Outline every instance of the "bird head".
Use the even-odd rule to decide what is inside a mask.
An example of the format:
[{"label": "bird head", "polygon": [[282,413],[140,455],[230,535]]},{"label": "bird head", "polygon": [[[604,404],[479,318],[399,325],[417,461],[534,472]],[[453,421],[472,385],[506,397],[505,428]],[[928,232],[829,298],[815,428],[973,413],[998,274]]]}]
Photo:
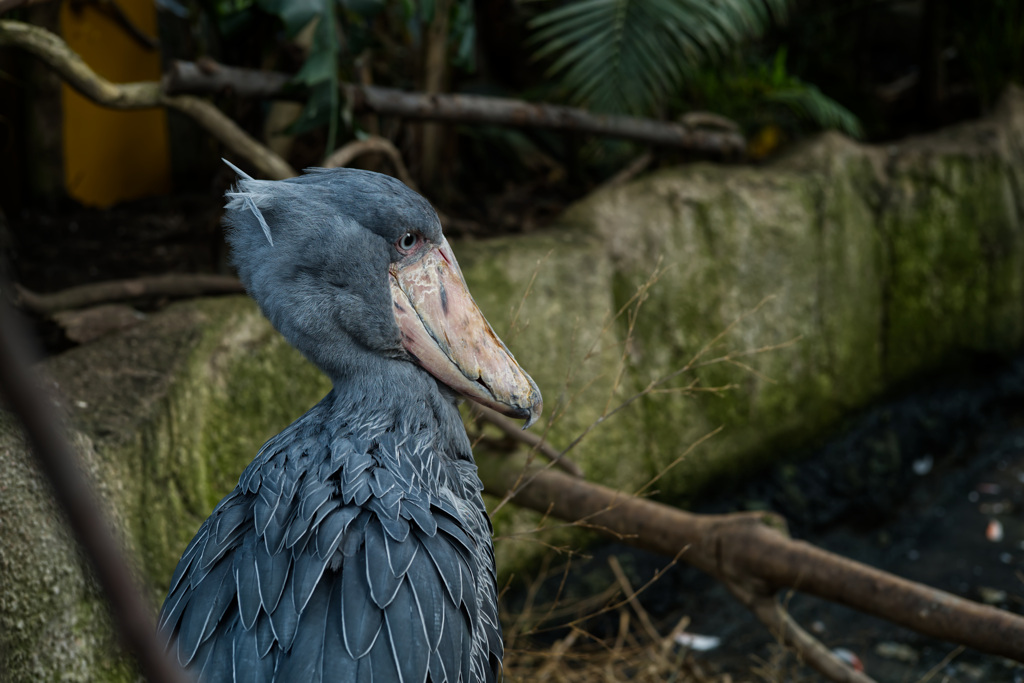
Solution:
[{"label": "bird head", "polygon": [[543,405],[539,390],[491,328],[471,296],[454,255],[442,232],[438,216],[425,199],[390,176],[353,169],[312,169],[302,176],[281,181],[257,181],[236,170],[241,178],[228,194],[225,217],[234,262],[244,285],[273,325],[295,346],[337,383],[381,360],[416,363],[453,391],[511,417],[526,419],[528,428],[539,417]]}]

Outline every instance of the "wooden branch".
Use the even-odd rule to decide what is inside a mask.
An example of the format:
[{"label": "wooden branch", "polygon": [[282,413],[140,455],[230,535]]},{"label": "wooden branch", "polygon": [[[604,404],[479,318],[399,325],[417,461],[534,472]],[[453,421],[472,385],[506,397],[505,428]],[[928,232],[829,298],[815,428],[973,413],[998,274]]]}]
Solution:
[{"label": "wooden branch", "polygon": [[104,303],[123,301],[147,297],[181,298],[208,295],[245,293],[244,288],[237,278],[219,275],[185,274],[172,274],[132,279],[109,281],[78,286],[48,294],[38,294],[18,285],[14,285],[14,303],[21,308],[37,313],[50,315],[58,311],[82,308]]},{"label": "wooden branch", "polygon": [[833,681],[840,683],[875,683],[874,679],[848,665],[798,624],[778,601],[773,592],[763,593],[758,586],[743,586],[736,582],[725,580],[725,584],[729,591],[758,618],[775,637],[779,638],[782,643],[794,649],[802,660]]},{"label": "wooden branch", "polygon": [[161,103],[187,115],[197,122],[235,154],[247,160],[267,179],[279,180],[297,176],[298,172],[286,162],[283,158],[248,134],[216,107],[211,103],[196,97],[184,95],[171,97],[161,94]]},{"label": "wooden branch", "polygon": [[0,24],[0,45],[13,45],[28,51],[52,68],[70,85],[89,99],[103,106],[116,109],[138,109],[158,107],[170,107],[182,112],[194,119],[235,154],[249,161],[264,176],[271,179],[281,179],[296,176],[297,172],[279,156],[250,136],[210,103],[192,96],[173,97],[164,94],[159,83],[149,82],[114,84],[98,75],[60,38],[47,30],[21,22],[2,20]]},{"label": "wooden branch", "polygon": [[104,106],[119,109],[136,109],[160,106],[160,95],[159,84],[150,82],[115,84],[99,76],[58,36],[45,29],[22,22],[3,20],[0,24],[0,45],[13,45],[29,52],[45,63],[84,96]]},{"label": "wooden branch", "polygon": [[[621,138],[670,147],[740,156],[746,149],[745,139],[735,130],[729,130],[727,119],[706,113],[689,118],[695,121],[715,121],[717,130],[695,128],[685,124],[623,116],[599,115],[577,108],[474,95],[408,93],[395,89],[369,85],[343,84],[348,104],[356,114],[368,112],[411,119],[468,123],[487,123],[521,127],[535,127],[574,131]],[[290,78],[285,74],[230,67],[209,62],[199,65],[177,61],[164,77],[163,86],[168,94],[183,93],[207,94],[230,91],[242,96],[304,98],[302,90],[285,88]]]},{"label": "wooden branch", "polygon": [[653,155],[651,151],[647,151],[639,156],[611,177],[602,183],[597,189],[597,191],[602,191],[623,185],[631,180],[637,175],[645,170],[653,162]]},{"label": "wooden branch", "polygon": [[860,610],[939,639],[960,643],[984,652],[1024,662],[1024,617],[987,606],[899,577],[792,539],[779,531],[780,518],[770,514],[697,515],[623,493],[549,469],[524,469],[524,460],[483,456],[478,460],[479,472],[488,492],[501,496],[509,492],[511,502],[570,522],[581,521],[632,544],[675,558],[685,548],[680,559],[718,578],[744,585],[754,581],[763,583],[766,590],[791,588]]},{"label": "wooden branch", "polygon": [[335,151],[322,162],[323,168],[334,168],[347,166],[356,158],[365,154],[374,153],[382,153],[388,156],[394,167],[397,177],[411,189],[418,191],[417,186],[407,169],[399,151],[391,141],[379,136],[373,136],[364,140],[353,140]]},{"label": "wooden branch", "polygon": [[180,94],[233,94],[239,97],[265,99],[269,98],[303,100],[307,94],[299,88],[288,88],[292,76],[282,73],[227,66],[208,58],[203,58],[194,62],[175,60],[164,74],[161,83],[162,90],[169,95]]},{"label": "wooden branch", "polygon": [[556,448],[535,432],[524,431],[521,424],[503,416],[495,411],[472,401],[469,406],[471,412],[474,416],[495,426],[508,437],[523,444],[542,455],[555,466],[573,476],[579,478],[585,477],[583,470],[563,452]]},{"label": "wooden branch", "polygon": [[348,84],[343,87],[354,111],[369,111],[384,115],[393,115],[414,119],[469,123],[483,123],[573,131],[634,140],[639,142],[683,149],[740,156],[746,149],[745,139],[737,133],[725,131],[693,129],[681,124],[624,116],[594,114],[581,109],[557,105],[532,103],[520,100],[461,94],[425,95],[376,86],[357,86]]},{"label": "wooden branch", "polygon": [[91,0],[91,2],[99,12],[106,14],[143,48],[149,51],[154,51],[160,48],[159,40],[145,33],[122,8],[116,0]]}]

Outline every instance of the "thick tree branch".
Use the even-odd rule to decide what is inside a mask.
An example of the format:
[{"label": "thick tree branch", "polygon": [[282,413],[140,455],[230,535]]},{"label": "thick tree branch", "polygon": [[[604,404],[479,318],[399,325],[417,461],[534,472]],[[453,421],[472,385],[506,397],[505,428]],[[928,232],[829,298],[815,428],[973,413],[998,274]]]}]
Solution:
[{"label": "thick tree branch", "polygon": [[171,97],[161,94],[161,103],[191,117],[229,149],[239,156],[247,160],[267,179],[278,180],[297,176],[298,172],[286,162],[283,158],[248,134],[211,103],[197,97],[184,95]]},{"label": "thick tree branch", "polygon": [[205,295],[244,293],[244,288],[237,278],[219,275],[185,274],[173,274],[132,279],[110,281],[78,286],[48,294],[38,294],[18,285],[14,286],[14,303],[21,308],[40,314],[50,314],[60,311],[82,308],[99,304],[151,297],[183,298]]},{"label": "thick tree branch", "polygon": [[728,131],[693,129],[681,124],[624,116],[594,114],[581,109],[557,105],[532,103],[520,100],[461,94],[424,95],[375,86],[345,85],[346,95],[354,111],[393,115],[414,119],[470,123],[486,123],[522,127],[534,127],[573,131],[622,138],[675,148],[741,156],[745,149],[745,141],[741,135]]},{"label": "thick tree branch", "polygon": [[[683,120],[704,121],[710,117],[716,122],[716,130],[696,128],[684,124],[631,117],[594,114],[582,109],[510,99],[470,95],[413,93],[377,86],[344,84],[348,105],[357,113],[369,112],[412,119],[461,123],[487,123],[521,127],[535,127],[566,130],[631,139],[641,142],[677,148],[741,156],[746,148],[744,137],[734,130],[727,129],[728,121],[716,116],[693,116]],[[285,74],[230,67],[207,61],[200,64],[176,61],[164,77],[163,86],[168,94],[183,93],[208,94],[229,91],[241,96],[303,98],[302,90],[286,88],[290,78]]]},{"label": "thick tree branch", "polygon": [[768,590],[791,588],[860,610],[936,638],[963,644],[974,649],[1024,662],[1024,618],[899,577],[792,539],[767,523],[779,518],[764,514],[697,515],[623,493],[549,469],[523,469],[523,461],[485,456],[477,461],[486,490],[500,496],[510,493],[512,502],[568,521],[580,521],[641,547],[675,558],[685,547],[680,559],[716,577],[743,586],[758,581]]},{"label": "thick tree branch", "polygon": [[232,94],[242,98],[303,100],[307,94],[302,88],[290,87],[291,76],[284,73],[229,66],[208,58],[202,58],[194,62],[174,60],[162,77],[161,86],[164,92],[171,95],[180,94],[196,94],[203,95]]},{"label": "thick tree branch", "polygon": [[210,103],[192,96],[168,96],[163,93],[159,83],[149,82],[114,84],[98,75],[56,35],[44,29],[21,22],[0,20],[0,45],[15,45],[33,54],[53,69],[70,85],[89,99],[100,105],[116,109],[137,109],[159,107],[170,107],[181,111],[198,122],[235,154],[246,159],[267,178],[280,179],[296,176],[297,172],[279,156],[250,136]]}]

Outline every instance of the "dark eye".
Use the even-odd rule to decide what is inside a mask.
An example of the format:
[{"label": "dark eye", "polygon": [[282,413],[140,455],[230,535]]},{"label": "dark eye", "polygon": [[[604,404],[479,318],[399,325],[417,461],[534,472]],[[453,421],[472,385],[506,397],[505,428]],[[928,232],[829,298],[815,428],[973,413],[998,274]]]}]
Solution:
[{"label": "dark eye", "polygon": [[403,252],[407,252],[410,251],[418,245],[421,239],[421,236],[412,232],[407,232],[398,240],[396,244],[399,250]]}]

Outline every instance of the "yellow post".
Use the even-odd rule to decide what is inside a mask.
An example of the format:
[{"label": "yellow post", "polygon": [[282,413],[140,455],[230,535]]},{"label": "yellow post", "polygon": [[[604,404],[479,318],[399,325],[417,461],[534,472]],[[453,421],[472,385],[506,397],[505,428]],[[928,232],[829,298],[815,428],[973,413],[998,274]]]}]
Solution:
[{"label": "yellow post", "polygon": [[[63,140],[65,185],[70,196],[86,205],[106,207],[121,201],[168,192],[171,186],[170,157],[166,112],[162,109],[120,111],[103,108],[86,99],[65,84],[62,88],[63,100]],[[117,83],[158,80],[161,74],[160,51],[146,49],[109,15],[101,11],[93,4],[63,2],[60,12],[61,32],[68,45],[101,76]],[[156,9],[153,0],[119,0],[118,5],[136,26],[149,36],[157,37]]]}]

